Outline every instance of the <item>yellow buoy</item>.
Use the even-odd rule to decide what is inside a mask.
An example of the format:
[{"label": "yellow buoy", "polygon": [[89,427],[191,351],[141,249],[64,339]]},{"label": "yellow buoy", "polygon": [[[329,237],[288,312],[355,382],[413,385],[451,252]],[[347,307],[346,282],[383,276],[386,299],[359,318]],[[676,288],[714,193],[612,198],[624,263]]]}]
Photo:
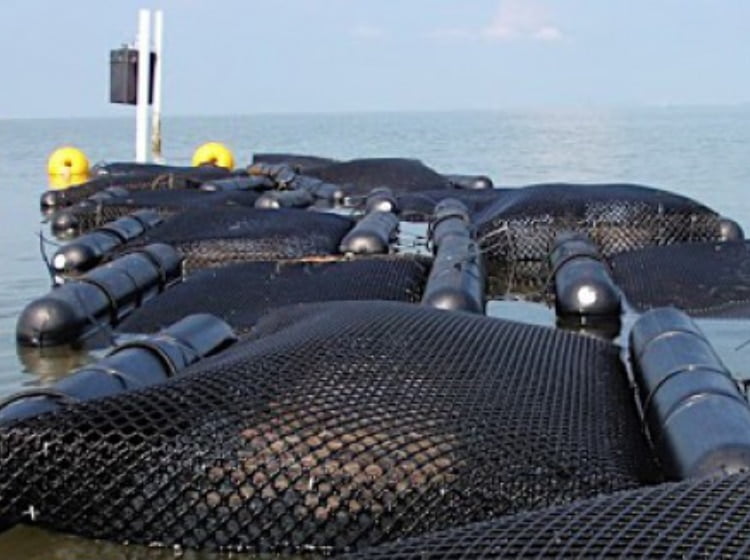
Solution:
[{"label": "yellow buoy", "polygon": [[192,165],[197,166],[206,164],[210,164],[225,168],[230,170],[234,168],[234,158],[232,152],[223,144],[216,142],[210,142],[202,145],[194,152],[192,160]]},{"label": "yellow buoy", "polygon": [[50,156],[48,160],[48,174],[51,176],[80,176],[87,175],[89,171],[89,162],[83,151],[71,146],[65,146],[55,150]]}]

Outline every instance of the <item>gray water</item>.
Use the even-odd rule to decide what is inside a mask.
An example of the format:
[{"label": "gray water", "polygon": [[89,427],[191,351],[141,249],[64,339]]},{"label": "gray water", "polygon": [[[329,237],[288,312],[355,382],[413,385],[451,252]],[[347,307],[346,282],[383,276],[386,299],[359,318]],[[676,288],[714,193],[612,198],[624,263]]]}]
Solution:
[{"label": "gray water", "polygon": [[[249,162],[253,152],[283,151],[314,154],[338,158],[399,156],[419,158],[442,173],[482,173],[491,176],[497,185],[519,185],[549,181],[590,182],[634,182],[668,189],[696,199],[739,222],[747,233],[750,229],[750,199],[745,194],[750,185],[750,106],[714,108],[660,108],[506,112],[402,113],[167,118],[164,123],[164,151],[169,163],[187,164],[195,147],[209,140],[222,141],[233,149],[238,167]],[[133,159],[133,121],[126,119],[26,120],[0,121],[0,187],[3,198],[0,233],[0,261],[4,268],[0,281],[0,398],[32,384],[48,381],[52,375],[35,353],[18,353],[14,338],[16,318],[25,304],[49,290],[49,280],[41,258],[38,234],[40,227],[38,197],[46,188],[46,158],[57,146],[70,143],[82,149],[92,162]],[[153,552],[143,548],[125,548],[22,528],[0,534],[0,556],[3,560],[97,558],[160,559],[172,557],[172,551]],[[750,336],[747,322],[703,321],[699,322],[737,377],[750,378],[750,346],[740,347]],[[492,315],[548,324],[552,316],[544,307],[497,301],[488,307]],[[86,355],[67,355],[71,368],[87,359]]]}]

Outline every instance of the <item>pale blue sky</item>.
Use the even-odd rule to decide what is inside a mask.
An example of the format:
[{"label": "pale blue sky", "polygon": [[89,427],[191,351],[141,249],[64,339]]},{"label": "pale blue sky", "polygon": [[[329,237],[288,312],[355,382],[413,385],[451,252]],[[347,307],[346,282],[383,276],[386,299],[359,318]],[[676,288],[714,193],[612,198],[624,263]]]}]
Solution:
[{"label": "pale blue sky", "polygon": [[131,108],[108,105],[108,50],[134,38],[138,7],[162,7],[165,12],[165,114],[183,115],[380,110],[436,110],[599,105],[730,104],[750,102],[750,0],[245,0],[165,0],[158,2],[123,0],[3,0],[0,36],[3,57],[0,117],[45,117],[131,115]]}]

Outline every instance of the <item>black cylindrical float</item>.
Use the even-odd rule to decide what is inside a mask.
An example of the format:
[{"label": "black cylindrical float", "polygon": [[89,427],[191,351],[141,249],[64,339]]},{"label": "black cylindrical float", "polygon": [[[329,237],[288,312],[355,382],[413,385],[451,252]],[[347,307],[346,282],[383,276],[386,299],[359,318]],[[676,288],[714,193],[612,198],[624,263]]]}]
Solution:
[{"label": "black cylindrical float", "polygon": [[485,273],[480,249],[473,236],[473,230],[466,205],[455,199],[445,199],[436,205],[430,225],[429,234],[435,256],[423,295],[421,304],[446,310],[484,313],[484,299]]},{"label": "black cylindrical float", "polygon": [[94,269],[78,279],[55,288],[45,296],[30,303],[19,316],[16,332],[17,340],[21,345],[37,347],[54,346],[79,342],[91,335],[103,323],[115,324],[135,307],[181,278],[181,258],[178,252],[170,245],[155,243],[123,256],[107,264]]},{"label": "black cylindrical float", "polygon": [[662,462],[665,473],[671,478],[678,479],[733,473],[750,469],[750,408],[744,395],[703,334],[688,316],[675,308],[659,308],[644,313],[634,325],[630,337],[630,353],[644,417],[655,449]]},{"label": "black cylindrical float", "polygon": [[0,404],[0,424],[58,409],[65,404],[99,398],[156,384],[164,381],[198,360],[222,350],[235,341],[237,337],[229,326],[219,318],[208,314],[190,315],[152,336],[118,346],[99,362],[85,366],[50,387],[20,393],[12,396]]},{"label": "black cylindrical float", "polygon": [[391,241],[395,236],[399,223],[398,217],[389,212],[374,211],[366,215],[345,235],[340,244],[339,249],[340,253],[369,254],[388,253]]},{"label": "black cylindrical float", "polygon": [[399,211],[397,199],[391,189],[387,187],[378,187],[371,190],[366,199],[365,210],[368,213],[375,211],[384,212],[388,212],[398,214]]},{"label": "black cylindrical float", "polygon": [[477,190],[490,189],[494,186],[492,181],[488,176],[482,175],[447,175],[446,177],[454,188],[473,190]]},{"label": "black cylindrical float", "polygon": [[251,175],[263,175],[271,178],[278,188],[284,189],[290,187],[296,176],[294,169],[286,163],[275,164],[259,162],[253,164],[247,168],[247,172]]},{"label": "black cylindrical float", "polygon": [[274,183],[270,178],[260,175],[252,176],[236,176],[203,182],[200,186],[200,190],[211,192],[247,190],[267,190],[274,187]]},{"label": "black cylindrical float", "polygon": [[52,214],[49,221],[52,234],[61,239],[73,239],[80,231],[80,221],[76,213],[73,208],[61,208]]},{"label": "black cylindrical float", "polygon": [[40,198],[40,205],[42,210],[54,208],[59,208],[71,205],[101,192],[107,191],[111,193],[121,193],[123,190],[127,192],[127,185],[146,184],[152,182],[154,176],[139,174],[117,177],[97,177],[83,184],[65,189],[57,190],[48,190],[43,193]]},{"label": "black cylindrical float", "polygon": [[437,253],[442,240],[445,237],[453,235],[464,236],[471,238],[473,237],[471,225],[471,219],[466,205],[457,199],[445,198],[435,205],[432,219],[429,225],[428,235],[433,249],[433,253]]},{"label": "black cylindrical float", "polygon": [[621,312],[621,293],[611,277],[609,268],[593,242],[584,234],[579,233],[563,232],[556,237],[549,259],[554,279],[555,297],[555,305],[558,316],[595,317],[619,317]]},{"label": "black cylindrical float", "polygon": [[297,175],[291,183],[291,188],[298,190],[306,190],[315,198],[332,202],[338,202],[342,200],[344,196],[344,191],[340,186],[307,176],[301,175]]},{"label": "black cylindrical float", "polygon": [[149,163],[127,162],[111,162],[107,163],[98,163],[92,169],[94,176],[110,176],[149,175],[153,177],[168,174],[189,175],[197,178],[204,177],[207,179],[230,175],[232,172],[224,168],[210,164],[206,164],[198,166],[177,166]]},{"label": "black cylindrical float", "polygon": [[136,238],[162,221],[158,213],[152,210],[141,210],[108,223],[60,247],[53,256],[51,263],[57,282],[62,282],[65,276],[72,275],[78,275],[96,266],[115,249]]},{"label": "black cylindrical float", "polygon": [[86,199],[93,202],[110,201],[129,196],[130,192],[125,187],[119,186],[111,186],[90,196]]},{"label": "black cylindrical float", "polygon": [[267,191],[256,200],[254,206],[257,208],[267,209],[290,208],[305,208],[313,204],[314,200],[313,195],[309,192],[305,190],[284,190],[282,191]]},{"label": "black cylindrical float", "polygon": [[735,221],[726,217],[721,217],[719,221],[720,231],[720,241],[744,241],[744,232],[741,226]]}]

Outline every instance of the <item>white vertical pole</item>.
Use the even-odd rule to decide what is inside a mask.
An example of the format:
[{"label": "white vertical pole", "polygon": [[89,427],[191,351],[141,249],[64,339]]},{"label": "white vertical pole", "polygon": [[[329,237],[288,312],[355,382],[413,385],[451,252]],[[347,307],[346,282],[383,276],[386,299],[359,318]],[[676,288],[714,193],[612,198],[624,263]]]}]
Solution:
[{"label": "white vertical pole", "polygon": [[154,75],[154,97],[152,109],[152,127],[151,148],[153,160],[159,163],[163,163],[164,159],[162,155],[161,115],[162,95],[163,27],[163,13],[161,9],[154,12],[154,49],[156,56],[156,63]]},{"label": "white vertical pole", "polygon": [[146,9],[139,10],[137,43],[138,55],[138,71],[136,117],[136,162],[147,162],[148,118],[148,102],[150,71],[150,11]]}]

